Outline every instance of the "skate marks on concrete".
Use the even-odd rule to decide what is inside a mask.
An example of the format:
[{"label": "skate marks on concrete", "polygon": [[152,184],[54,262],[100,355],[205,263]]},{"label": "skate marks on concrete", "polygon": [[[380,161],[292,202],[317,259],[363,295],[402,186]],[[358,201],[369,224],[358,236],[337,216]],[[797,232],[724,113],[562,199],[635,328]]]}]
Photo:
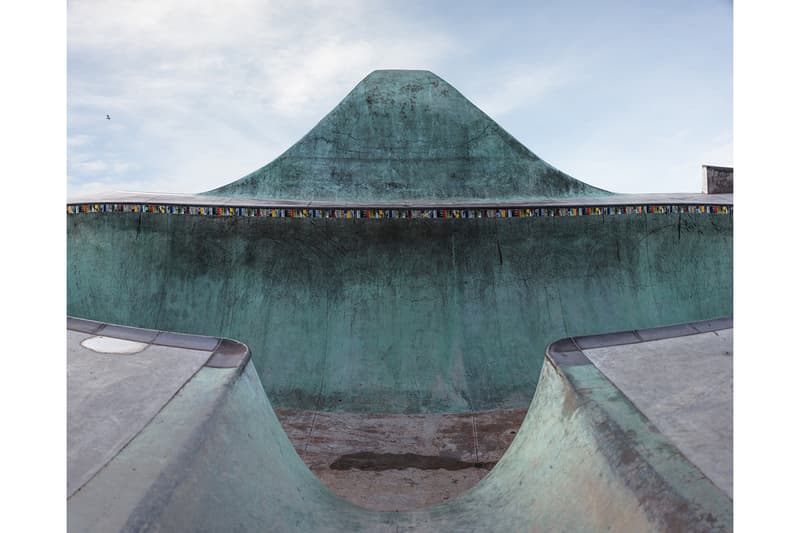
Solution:
[{"label": "skate marks on concrete", "polygon": [[369,509],[387,511],[414,509],[448,501],[472,487],[488,474],[511,443],[524,419],[527,408],[468,413],[404,414],[366,414],[319,412],[290,409],[276,409],[276,413],[298,454],[315,475],[335,493],[346,500]]},{"label": "skate marks on concrete", "polygon": [[119,326],[69,317],[67,327],[67,493],[71,497],[123,449],[203,366],[214,366],[227,357],[226,347],[237,343],[212,337],[194,336]]},{"label": "skate marks on concrete", "polygon": [[584,350],[586,355],[633,403],[666,436],[725,493],[733,498],[733,328],[693,335],[657,340],[635,344]]}]

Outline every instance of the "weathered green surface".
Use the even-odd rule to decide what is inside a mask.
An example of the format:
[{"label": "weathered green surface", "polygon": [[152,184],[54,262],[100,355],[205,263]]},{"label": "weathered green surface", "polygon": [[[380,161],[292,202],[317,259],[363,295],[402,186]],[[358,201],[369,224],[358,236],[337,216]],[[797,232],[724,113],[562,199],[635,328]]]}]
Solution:
[{"label": "weathered green surface", "polygon": [[619,392],[592,366],[566,368],[561,375],[548,361],[543,368],[539,386],[525,420],[509,450],[481,483],[452,502],[410,512],[380,512],[361,509],[334,496],[302,463],[275,416],[251,362],[239,378],[234,371],[203,368],[145,430],[69,502],[70,531],[464,531],[731,531],[733,504],[648,423]]},{"label": "weathered green surface", "polygon": [[274,406],[312,409],[390,412],[459,411],[529,405],[546,344],[561,337],[655,326],[732,315],[732,216],[693,214],[457,220],[315,220],[180,216],[112,213],[68,216],[68,311],[70,315],[135,326],[240,339],[251,347],[254,364]]},{"label": "weathered green surface", "polygon": [[336,108],[299,141],[274,161],[239,180],[206,193],[210,195],[277,199],[358,201],[495,199],[499,200],[588,196],[608,193],[572,178],[541,160],[445,81],[429,71],[378,70],[372,73],[356,86]]}]

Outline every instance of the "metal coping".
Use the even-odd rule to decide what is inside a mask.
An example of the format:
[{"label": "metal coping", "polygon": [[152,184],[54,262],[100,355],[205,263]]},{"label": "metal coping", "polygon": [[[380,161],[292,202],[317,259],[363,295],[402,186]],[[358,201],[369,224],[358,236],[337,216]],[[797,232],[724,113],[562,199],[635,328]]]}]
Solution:
[{"label": "metal coping", "polygon": [[179,333],[111,324],[75,317],[67,316],[67,329],[77,332],[91,334],[97,336],[104,336],[144,343],[152,345],[211,352],[209,357],[204,366],[212,368],[237,368],[244,367],[250,358],[250,350],[244,343],[231,339]]},{"label": "metal coping", "polygon": [[546,356],[555,367],[565,366],[588,365],[593,364],[582,350],[640,343],[692,335],[733,328],[732,316],[638,330],[633,330],[594,335],[562,338],[549,344],[546,349]]}]

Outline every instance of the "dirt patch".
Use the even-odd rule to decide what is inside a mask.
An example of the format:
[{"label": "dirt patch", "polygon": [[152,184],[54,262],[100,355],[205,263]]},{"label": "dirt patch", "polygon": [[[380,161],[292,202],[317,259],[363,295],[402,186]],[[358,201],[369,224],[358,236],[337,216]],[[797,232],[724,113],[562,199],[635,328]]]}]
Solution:
[{"label": "dirt patch", "polygon": [[396,454],[388,453],[358,452],[350,454],[342,455],[330,464],[329,468],[333,470],[347,470],[354,469],[374,471],[414,468],[422,470],[434,470],[438,469],[453,470],[460,470],[470,468],[478,468],[490,470],[497,462],[469,462],[450,457],[423,455],[411,453]]}]

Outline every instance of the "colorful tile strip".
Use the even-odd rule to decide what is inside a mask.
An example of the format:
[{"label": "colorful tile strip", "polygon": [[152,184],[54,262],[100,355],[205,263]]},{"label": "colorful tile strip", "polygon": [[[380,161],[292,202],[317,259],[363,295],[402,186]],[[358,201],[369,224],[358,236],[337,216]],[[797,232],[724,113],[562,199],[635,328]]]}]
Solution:
[{"label": "colorful tile strip", "polygon": [[219,217],[231,216],[277,218],[350,219],[463,219],[502,218],[558,217],[590,216],[681,213],[731,214],[734,207],[726,205],[683,204],[679,205],[638,205],[565,207],[459,208],[404,208],[398,209],[364,208],[359,209],[333,208],[242,207],[136,203],[95,203],[91,204],[67,204],[67,214],[112,213],[145,213],[179,215],[193,215]]}]

